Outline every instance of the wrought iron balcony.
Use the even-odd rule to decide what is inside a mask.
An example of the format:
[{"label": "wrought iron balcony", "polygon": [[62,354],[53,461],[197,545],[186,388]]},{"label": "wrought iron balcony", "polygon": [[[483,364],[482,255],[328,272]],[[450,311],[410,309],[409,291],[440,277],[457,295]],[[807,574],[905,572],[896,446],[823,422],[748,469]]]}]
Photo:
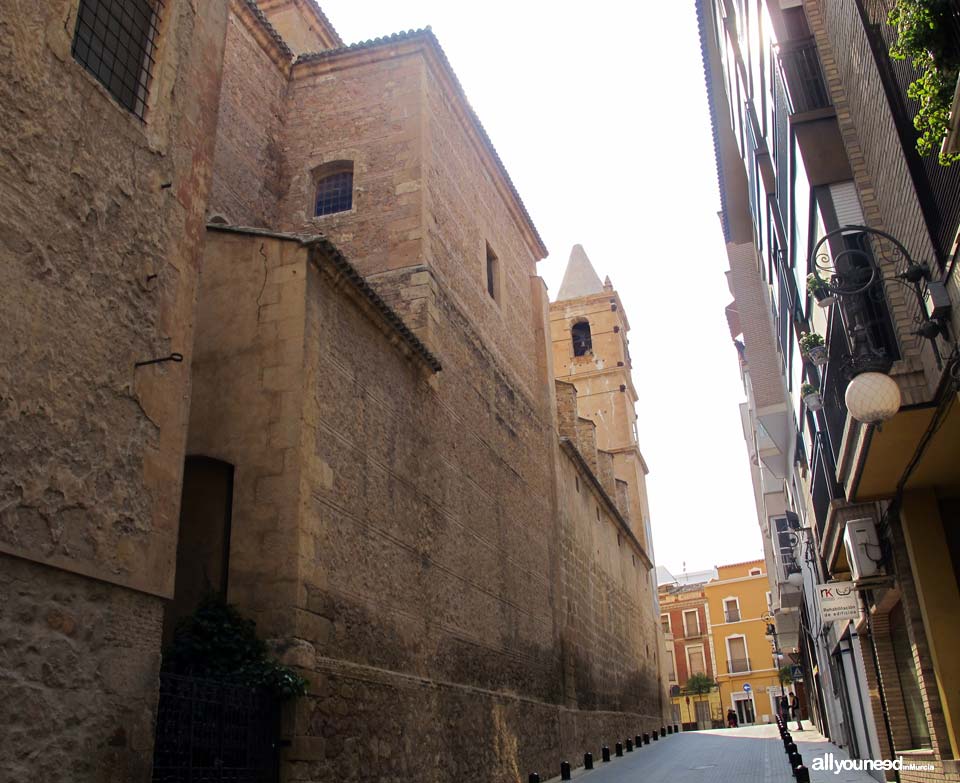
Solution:
[{"label": "wrought iron balcony", "polygon": [[733,674],[747,672],[751,671],[751,667],[749,658],[743,658],[741,659],[728,659],[727,666],[728,673]]},{"label": "wrought iron balcony", "polygon": [[782,77],[787,89],[793,114],[809,112],[830,107],[832,103],[822,71],[816,44],[813,38],[785,42],[779,45],[777,53]]}]

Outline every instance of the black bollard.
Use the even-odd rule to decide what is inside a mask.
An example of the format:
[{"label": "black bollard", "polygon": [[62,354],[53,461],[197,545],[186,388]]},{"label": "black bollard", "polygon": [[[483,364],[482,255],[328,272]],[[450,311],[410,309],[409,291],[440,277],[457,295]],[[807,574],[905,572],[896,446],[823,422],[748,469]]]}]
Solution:
[{"label": "black bollard", "polygon": [[622,757],[624,752],[623,749],[623,745],[620,741],[615,744],[615,755],[618,757]]},{"label": "black bollard", "polygon": [[799,767],[803,765],[802,756],[797,752],[790,754],[789,759],[791,770],[795,778],[796,774],[795,770]]},{"label": "black bollard", "polygon": [[632,739],[628,737],[625,741],[625,751],[629,753],[633,751],[633,743]]},{"label": "black bollard", "polygon": [[650,738],[649,733],[644,733],[643,736],[643,743],[644,745],[648,745],[650,741]]},{"label": "black bollard", "polygon": [[678,724],[674,724],[673,729],[675,734],[680,733],[680,729]]},{"label": "black bollard", "polygon": [[667,734],[670,735],[673,733],[673,726],[670,724],[668,724],[666,728],[667,728]]},{"label": "black bollard", "polygon": [[541,783],[540,775],[536,772],[530,772],[528,779],[529,783]]},{"label": "black bollard", "polygon": [[797,783],[810,783],[810,775],[807,766],[801,765],[794,770],[794,773]]},{"label": "black bollard", "polygon": [[594,768],[593,759],[593,754],[587,751],[584,755],[584,769],[588,770],[592,770]]},{"label": "black bollard", "polygon": [[610,762],[610,752],[609,747],[604,745],[601,749],[602,762]]},{"label": "black bollard", "polygon": [[566,781],[571,780],[571,767],[569,762],[563,761],[560,766],[561,774],[561,780]]},{"label": "black bollard", "polygon": [[660,736],[662,737],[666,736],[667,732],[667,728],[662,726],[660,729]]},{"label": "black bollard", "polygon": [[635,747],[639,750],[642,744],[643,744],[643,740],[642,736],[638,734],[638,735],[635,736],[634,741]]},{"label": "black bollard", "polygon": [[654,741],[658,741],[658,731],[654,729],[651,733],[653,742]]},{"label": "black bollard", "polygon": [[796,744],[791,741],[786,747],[785,749],[788,756],[797,753],[797,748]]},{"label": "black bollard", "polygon": [[785,750],[789,744],[792,743],[792,736],[788,733],[784,735],[782,739]]}]

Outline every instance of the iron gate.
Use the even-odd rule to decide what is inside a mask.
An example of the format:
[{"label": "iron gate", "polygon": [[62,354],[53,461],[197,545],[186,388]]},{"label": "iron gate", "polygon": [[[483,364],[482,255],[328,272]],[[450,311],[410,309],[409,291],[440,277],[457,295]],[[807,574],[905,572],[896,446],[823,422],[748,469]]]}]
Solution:
[{"label": "iron gate", "polygon": [[269,694],[251,688],[161,672],[155,739],[153,783],[274,783],[278,780],[279,708],[277,700]]}]

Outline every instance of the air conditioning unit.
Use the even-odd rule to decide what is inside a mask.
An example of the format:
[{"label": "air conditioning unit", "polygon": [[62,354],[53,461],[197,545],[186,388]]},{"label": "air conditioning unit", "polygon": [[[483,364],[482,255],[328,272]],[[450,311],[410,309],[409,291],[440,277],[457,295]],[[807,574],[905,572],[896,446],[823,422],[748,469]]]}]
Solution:
[{"label": "air conditioning unit", "polygon": [[879,575],[881,571],[880,566],[882,551],[875,523],[872,518],[866,518],[848,521],[845,526],[844,537],[844,544],[853,582]]}]

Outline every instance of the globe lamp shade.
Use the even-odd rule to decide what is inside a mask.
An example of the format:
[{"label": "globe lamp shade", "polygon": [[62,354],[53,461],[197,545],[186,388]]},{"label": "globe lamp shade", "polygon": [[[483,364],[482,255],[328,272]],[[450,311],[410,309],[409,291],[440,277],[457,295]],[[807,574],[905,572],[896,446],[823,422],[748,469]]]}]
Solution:
[{"label": "globe lamp shade", "polygon": [[858,375],[851,380],[845,392],[845,400],[848,411],[854,419],[869,424],[875,424],[891,419],[898,411],[901,404],[901,396],[899,387],[895,380],[884,373],[866,372]]}]

